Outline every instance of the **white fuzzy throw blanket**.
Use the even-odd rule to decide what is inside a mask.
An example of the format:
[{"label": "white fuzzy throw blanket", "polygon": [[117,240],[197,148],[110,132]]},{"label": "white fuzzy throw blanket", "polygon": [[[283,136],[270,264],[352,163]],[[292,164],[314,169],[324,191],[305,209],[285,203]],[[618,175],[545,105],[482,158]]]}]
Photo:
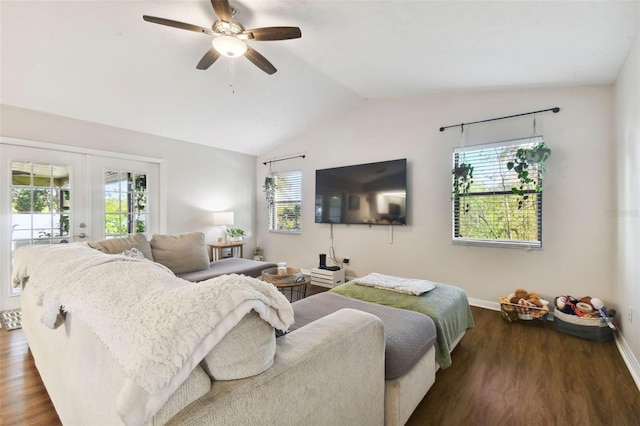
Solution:
[{"label": "white fuzzy throw blanket", "polygon": [[52,328],[60,308],[82,321],[101,339],[121,366],[127,379],[116,403],[118,412],[126,424],[145,424],[160,409],[206,355],[249,311],[254,310],[266,321],[278,329],[287,330],[293,322],[293,311],[287,299],[271,284],[247,276],[228,275],[197,283],[189,282],[178,278],[168,269],[157,263],[118,255],[107,255],[91,248],[84,243],[26,247],[17,250],[13,263],[13,285],[24,283],[32,288],[44,309],[42,323]]},{"label": "white fuzzy throw blanket", "polygon": [[363,277],[355,279],[354,282],[357,284],[381,289],[394,291],[408,294],[419,295],[429,291],[435,288],[435,284],[429,281],[425,280],[405,278],[385,275],[377,273],[371,273]]}]

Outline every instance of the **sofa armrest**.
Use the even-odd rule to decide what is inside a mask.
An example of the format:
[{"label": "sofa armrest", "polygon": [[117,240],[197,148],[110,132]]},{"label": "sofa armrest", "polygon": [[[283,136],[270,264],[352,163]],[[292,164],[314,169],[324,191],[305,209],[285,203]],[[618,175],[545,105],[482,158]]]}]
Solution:
[{"label": "sofa armrest", "polygon": [[239,380],[214,382],[210,392],[176,415],[168,424],[183,425],[271,424],[286,425],[384,425],[384,333],[382,323],[378,318],[365,312],[349,309],[342,309],[307,325],[278,339],[274,364],[270,369],[256,376]]}]

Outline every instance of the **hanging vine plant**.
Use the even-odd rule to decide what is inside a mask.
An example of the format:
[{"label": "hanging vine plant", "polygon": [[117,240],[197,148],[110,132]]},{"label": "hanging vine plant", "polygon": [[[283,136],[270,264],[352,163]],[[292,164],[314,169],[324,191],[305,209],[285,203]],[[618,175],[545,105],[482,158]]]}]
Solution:
[{"label": "hanging vine plant", "polygon": [[[542,178],[545,171],[543,163],[549,158],[551,151],[543,141],[530,148],[520,148],[516,151],[515,160],[507,162],[507,169],[515,171],[521,186],[511,188],[512,192],[520,197],[518,200],[518,209],[522,208],[525,202],[529,197],[527,191],[533,190],[538,193],[542,192]],[[531,172],[535,165],[537,165],[538,174],[537,181]]]},{"label": "hanging vine plant", "polygon": [[273,205],[275,200],[275,192],[277,187],[276,183],[276,179],[273,177],[266,177],[264,182],[263,189],[267,203],[269,207]]},{"label": "hanging vine plant", "polygon": [[[474,168],[471,164],[462,162],[458,164],[452,169],[453,181],[453,188],[452,193],[455,198],[464,197],[468,196],[473,179],[473,172]],[[468,213],[470,207],[468,202],[465,201],[464,208],[464,212]]]}]

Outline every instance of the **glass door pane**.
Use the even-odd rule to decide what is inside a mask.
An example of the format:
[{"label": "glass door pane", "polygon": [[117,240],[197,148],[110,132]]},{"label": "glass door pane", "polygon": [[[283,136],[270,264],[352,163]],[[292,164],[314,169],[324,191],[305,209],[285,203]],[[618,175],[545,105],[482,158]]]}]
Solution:
[{"label": "glass door pane", "polygon": [[11,166],[12,182],[11,186],[12,200],[12,233],[11,238],[13,249],[23,245],[63,243],[69,242],[70,207],[71,203],[70,178],[70,166],[17,161],[13,161]]},{"label": "glass door pane", "polygon": [[20,247],[33,245],[69,243],[75,240],[82,241],[86,239],[73,237],[80,234],[86,220],[88,193],[86,178],[85,155],[25,147],[6,145],[0,145],[0,151],[3,167],[8,173],[2,175],[0,193],[0,207],[3,218],[0,241],[5,241],[0,248],[0,303],[0,308],[9,309],[19,307],[19,299],[20,289],[11,286],[11,264],[15,251]]},{"label": "glass door pane", "polygon": [[108,238],[147,232],[147,201],[148,197],[147,188],[147,174],[124,171],[105,170],[104,176],[105,220],[105,235]]}]

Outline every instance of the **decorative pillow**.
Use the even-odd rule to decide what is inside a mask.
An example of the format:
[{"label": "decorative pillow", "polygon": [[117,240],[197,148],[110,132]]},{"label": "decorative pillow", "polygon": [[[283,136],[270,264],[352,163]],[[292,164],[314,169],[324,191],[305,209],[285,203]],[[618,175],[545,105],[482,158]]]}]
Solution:
[{"label": "decorative pillow", "polygon": [[122,256],[138,259],[145,259],[144,255],[141,251],[134,247],[128,250],[124,250],[121,254]]},{"label": "decorative pillow", "polygon": [[276,344],[276,339],[273,327],[261,318],[255,311],[251,311],[232,329],[222,339],[209,353],[202,361],[202,366],[213,380],[236,380],[260,374],[272,366],[274,360]]},{"label": "decorative pillow", "polygon": [[144,234],[135,234],[131,236],[108,239],[100,241],[88,242],[89,246],[104,253],[111,254],[121,254],[123,251],[135,248],[139,250],[143,253],[144,257],[150,260],[154,260],[150,244]]},{"label": "decorative pillow", "polygon": [[150,242],[153,258],[156,262],[160,263],[168,268],[176,274],[191,272],[210,268],[210,263],[204,233],[200,232],[195,232],[173,235],[168,235],[154,234]]}]

